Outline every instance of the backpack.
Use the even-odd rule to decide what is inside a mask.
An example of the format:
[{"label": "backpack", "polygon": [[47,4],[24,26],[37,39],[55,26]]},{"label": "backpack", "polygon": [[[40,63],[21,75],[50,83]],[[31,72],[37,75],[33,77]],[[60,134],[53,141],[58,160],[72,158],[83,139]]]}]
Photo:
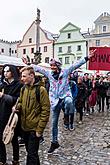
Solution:
[{"label": "backpack", "polygon": [[[40,89],[41,85],[37,85],[36,88],[36,98],[39,104],[40,104]],[[22,95],[23,93],[25,88],[25,84],[22,88]]]},{"label": "backpack", "polygon": [[78,92],[77,83],[76,85],[75,81],[70,80],[69,83],[70,86],[73,99],[76,99]]}]

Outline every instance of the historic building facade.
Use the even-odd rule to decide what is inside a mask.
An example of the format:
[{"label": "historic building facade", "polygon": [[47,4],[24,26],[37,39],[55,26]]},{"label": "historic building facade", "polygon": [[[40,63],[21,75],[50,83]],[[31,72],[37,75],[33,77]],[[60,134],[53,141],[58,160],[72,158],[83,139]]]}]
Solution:
[{"label": "historic building facade", "polygon": [[[22,40],[20,44],[18,45],[17,49],[18,57],[28,57],[28,60],[29,58],[30,62],[33,62],[34,60],[34,54],[36,51],[36,36],[37,38],[36,33],[37,35],[36,30],[36,25],[35,21],[34,21],[24,35]],[[39,32],[39,37],[40,35],[39,42],[40,40],[39,46],[39,50],[41,53],[41,62],[49,63],[50,58],[53,58],[54,56],[54,45],[55,39],[54,37],[55,35],[45,30],[43,30],[40,26],[39,29],[40,27]]]},{"label": "historic building facade", "polygon": [[91,47],[95,47],[106,46],[110,47],[110,15],[106,12],[103,13],[94,21],[95,27],[93,30],[85,34],[84,35],[84,36],[88,42],[88,48]]},{"label": "historic building facade", "polygon": [[[68,23],[60,30],[60,34],[59,37],[55,43],[55,54],[57,54],[59,59],[62,63],[63,68],[64,67],[67,67],[73,63],[81,58],[86,56],[86,40],[83,36],[80,31],[80,28],[76,26],[69,22],[70,23]],[[83,67],[85,67],[84,65]]]}]

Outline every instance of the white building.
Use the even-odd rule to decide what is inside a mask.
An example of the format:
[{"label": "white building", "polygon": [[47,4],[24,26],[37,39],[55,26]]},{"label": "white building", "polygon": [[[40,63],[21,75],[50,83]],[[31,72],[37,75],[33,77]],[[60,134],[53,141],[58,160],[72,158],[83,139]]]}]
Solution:
[{"label": "white building", "polygon": [[[34,57],[34,53],[36,52],[36,25],[35,20],[28,29],[24,35],[23,38],[21,42],[18,46],[17,53],[18,53],[18,57],[22,57],[21,58],[25,57],[29,57],[31,63],[32,62],[33,62]],[[40,45],[39,47],[41,54],[42,52],[41,57],[41,62],[44,62],[49,63],[50,58],[53,58],[54,56],[54,43],[55,39],[54,38],[54,34],[51,33],[45,30],[43,30],[40,26]]]},{"label": "white building", "polygon": [[20,41],[10,42],[0,39],[0,55],[10,56],[15,57],[17,57],[17,46],[19,42]]}]

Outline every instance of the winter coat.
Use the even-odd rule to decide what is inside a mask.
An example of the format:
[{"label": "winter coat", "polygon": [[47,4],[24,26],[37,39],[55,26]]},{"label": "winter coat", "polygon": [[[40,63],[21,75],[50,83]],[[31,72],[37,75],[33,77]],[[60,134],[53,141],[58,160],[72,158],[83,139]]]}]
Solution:
[{"label": "winter coat", "polygon": [[21,126],[24,131],[33,131],[33,130],[39,133],[40,134],[42,134],[44,130],[49,119],[50,109],[50,103],[48,94],[46,90],[42,85],[40,88],[40,102],[37,100],[36,95],[36,85],[38,84],[34,84],[33,86],[26,85],[24,91],[23,88],[21,89],[20,96],[17,106],[17,109],[20,110],[21,114]]},{"label": "winter coat", "polygon": [[98,82],[97,85],[97,92],[98,96],[102,97],[106,97],[106,93],[107,87],[106,82]]},{"label": "winter coat", "polygon": [[[15,66],[11,66],[11,67],[13,74],[14,81],[13,81],[10,83],[6,82],[8,81],[4,79],[4,74],[2,71],[2,85],[0,87],[0,92],[4,92],[4,94],[2,98],[0,98],[0,131],[2,132],[8,121],[10,115],[12,111],[12,107],[15,105],[16,101],[19,96],[21,87],[22,87],[22,85],[19,80],[17,75],[16,72]],[[6,66],[5,64],[4,68]]]},{"label": "winter coat", "polygon": [[78,92],[76,100],[76,109],[83,108],[84,106],[84,102],[87,95],[87,88],[85,84],[83,83],[79,83],[77,84],[78,90]]},{"label": "winter coat", "polygon": [[78,68],[85,63],[86,63],[86,59],[82,59],[77,62],[78,63],[73,64],[68,68],[62,69],[59,75],[58,80],[57,80],[52,76],[53,72],[45,69],[41,67],[36,65],[32,65],[35,71],[39,72],[43,74],[47,77],[48,77],[50,85],[49,92],[49,96],[51,105],[51,109],[54,110],[59,101],[59,99],[63,99],[68,96],[71,97],[72,97],[72,95],[69,83],[68,77],[71,72],[72,74],[72,71]]}]

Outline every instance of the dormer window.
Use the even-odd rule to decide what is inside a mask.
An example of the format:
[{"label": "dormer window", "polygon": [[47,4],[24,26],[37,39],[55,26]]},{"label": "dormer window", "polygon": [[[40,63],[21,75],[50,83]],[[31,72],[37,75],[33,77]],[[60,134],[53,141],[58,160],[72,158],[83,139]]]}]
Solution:
[{"label": "dormer window", "polygon": [[103,32],[106,32],[107,28],[106,30],[106,26],[103,26]]},{"label": "dormer window", "polygon": [[68,36],[67,36],[69,40],[71,37],[71,33],[68,33]]},{"label": "dormer window", "polygon": [[32,43],[32,38],[29,38],[29,43]]}]

